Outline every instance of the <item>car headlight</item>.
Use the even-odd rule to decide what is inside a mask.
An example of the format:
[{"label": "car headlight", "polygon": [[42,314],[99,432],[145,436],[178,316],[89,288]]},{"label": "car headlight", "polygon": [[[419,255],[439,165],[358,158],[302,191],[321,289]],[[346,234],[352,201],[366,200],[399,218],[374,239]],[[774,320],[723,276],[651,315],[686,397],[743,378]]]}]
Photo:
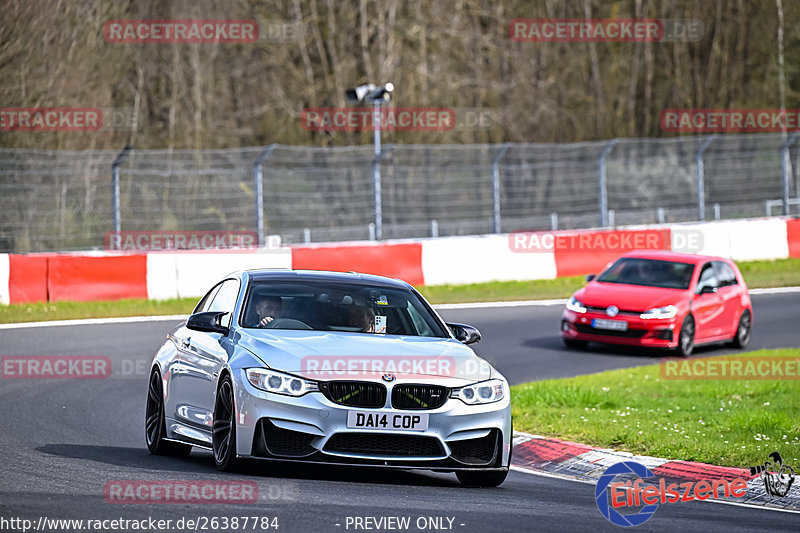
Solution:
[{"label": "car headlight", "polygon": [[573,296],[567,301],[566,307],[567,309],[577,313],[586,313],[587,309],[582,303],[582,302],[578,300]]},{"label": "car headlight", "polygon": [[496,402],[502,400],[505,396],[505,386],[503,381],[499,379],[492,379],[452,390],[451,398],[457,398],[470,405],[485,404]]},{"label": "car headlight", "polygon": [[319,391],[318,383],[295,376],[261,368],[250,368],[245,370],[248,381],[255,387],[259,389],[278,394],[293,396],[301,396],[307,393],[312,392]]},{"label": "car headlight", "polygon": [[648,310],[640,314],[640,318],[645,319],[667,319],[675,317],[678,311],[677,307],[672,305],[661,307]]}]

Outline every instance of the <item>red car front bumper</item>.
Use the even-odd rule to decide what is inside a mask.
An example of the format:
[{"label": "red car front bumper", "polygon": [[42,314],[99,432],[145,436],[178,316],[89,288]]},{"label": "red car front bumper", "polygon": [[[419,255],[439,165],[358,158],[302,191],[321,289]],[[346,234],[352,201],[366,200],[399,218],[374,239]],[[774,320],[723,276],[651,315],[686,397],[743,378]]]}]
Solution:
[{"label": "red car front bumper", "polygon": [[[561,336],[570,340],[637,346],[664,348],[674,348],[677,344],[683,316],[679,315],[669,319],[643,319],[638,316],[630,315],[620,315],[612,318],[603,313],[589,311],[580,314],[570,310],[563,310],[561,322]],[[623,331],[593,327],[593,321],[597,319],[603,320],[624,321],[628,325]]]}]

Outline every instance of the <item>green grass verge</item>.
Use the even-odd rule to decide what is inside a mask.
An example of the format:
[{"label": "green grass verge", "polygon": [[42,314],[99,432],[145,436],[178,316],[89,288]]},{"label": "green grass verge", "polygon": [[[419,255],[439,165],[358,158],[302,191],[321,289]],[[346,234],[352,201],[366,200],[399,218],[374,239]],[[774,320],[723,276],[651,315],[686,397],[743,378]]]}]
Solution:
[{"label": "green grass verge", "polygon": [[[695,461],[727,466],[744,467],[763,463],[771,452],[777,450],[789,464],[800,465],[800,380],[675,380],[662,378],[658,364],[570,378],[535,382],[512,387],[512,411],[516,430],[659,457]],[[800,357],[800,348],[752,351],[747,357]]]},{"label": "green grass verge", "polygon": [[[189,313],[200,298],[185,298],[164,301],[124,300],[109,302],[62,302],[0,306],[0,323],[26,322],[69,319],[135,316]],[[448,285],[419,287],[420,292],[433,304],[469,302],[566,298],[585,283],[583,276],[546,280],[494,282],[459,285]],[[739,266],[750,288],[788,286],[800,286],[800,259],[794,258],[786,260],[741,262]]]}]

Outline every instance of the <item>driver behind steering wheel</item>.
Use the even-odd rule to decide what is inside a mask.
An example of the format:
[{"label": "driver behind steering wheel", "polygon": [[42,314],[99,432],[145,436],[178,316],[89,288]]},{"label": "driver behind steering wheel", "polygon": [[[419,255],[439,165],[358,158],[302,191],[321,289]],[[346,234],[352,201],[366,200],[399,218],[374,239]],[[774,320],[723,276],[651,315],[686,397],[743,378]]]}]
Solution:
[{"label": "driver behind steering wheel", "polygon": [[283,304],[281,298],[277,296],[263,296],[260,300],[256,302],[254,306],[258,321],[256,327],[263,328],[275,319],[281,317]]}]

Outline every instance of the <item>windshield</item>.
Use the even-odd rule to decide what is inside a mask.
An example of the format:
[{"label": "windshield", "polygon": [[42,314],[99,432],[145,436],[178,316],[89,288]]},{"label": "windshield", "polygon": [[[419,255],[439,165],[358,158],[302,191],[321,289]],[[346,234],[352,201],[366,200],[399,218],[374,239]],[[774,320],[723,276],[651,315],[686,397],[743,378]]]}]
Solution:
[{"label": "windshield", "polygon": [[615,283],[677,289],[685,289],[689,287],[694,269],[694,264],[639,258],[620,258],[600,275],[596,280],[600,282]]},{"label": "windshield", "polygon": [[319,281],[255,281],[250,284],[240,322],[241,327],[252,328],[332,331],[375,334],[387,334],[432,337],[449,337],[426,303],[411,290],[371,286],[365,284]]}]

